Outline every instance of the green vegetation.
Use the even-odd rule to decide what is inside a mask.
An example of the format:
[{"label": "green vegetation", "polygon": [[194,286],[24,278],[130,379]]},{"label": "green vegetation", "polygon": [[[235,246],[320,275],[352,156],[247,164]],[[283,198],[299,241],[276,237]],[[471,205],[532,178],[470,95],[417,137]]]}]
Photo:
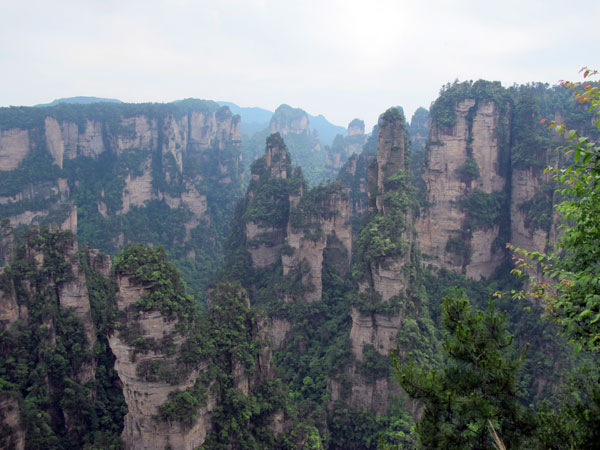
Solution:
[{"label": "green vegetation", "polygon": [[331,201],[336,195],[342,198],[347,198],[345,193],[341,190],[339,186],[334,184],[328,184],[326,185],[320,185],[307,191],[302,197],[296,207],[292,208],[289,217],[289,221],[291,226],[295,231],[302,230],[306,236],[310,235],[317,239],[321,237],[322,231],[319,224],[319,220],[332,218],[337,212],[332,208]]},{"label": "green vegetation", "polygon": [[598,138],[600,132],[592,126],[593,113],[585,108],[578,104],[568,90],[560,86],[550,87],[546,84],[536,83],[511,88],[510,92],[514,99],[514,107],[513,118],[511,122],[511,133],[514,142],[511,148],[512,167],[523,170],[532,169],[539,173],[550,164],[555,164],[557,159],[562,160],[566,156],[561,153],[555,153],[554,149],[563,143],[548,128],[540,124],[540,118],[545,117],[562,119],[568,128],[577,129],[580,134],[588,136],[593,139]]},{"label": "green vegetation", "polygon": [[503,116],[510,100],[506,89],[501,86],[500,82],[492,82],[484,80],[475,81],[455,82],[452,84],[447,84],[441,89],[439,98],[431,105],[430,112],[431,121],[441,127],[448,128],[453,127],[456,122],[455,106],[458,102],[467,99],[472,99],[477,102],[489,100],[494,101],[496,105],[501,111],[501,116]]},{"label": "green vegetation", "polygon": [[456,258],[453,263],[462,267],[466,266],[470,262],[471,251],[468,238],[469,232],[462,231],[457,235],[449,237],[448,241],[446,242],[445,251],[454,255]]},{"label": "green vegetation", "polygon": [[[164,249],[155,249],[139,244],[131,244],[125,248],[115,261],[116,276],[129,276],[149,291],[137,302],[137,308],[144,310],[152,309],[160,311],[164,316],[177,320],[176,329],[187,338],[176,353],[171,341],[156,342],[138,337],[131,345],[143,340],[144,349],[159,351],[174,358],[176,374],[164,372],[165,361],[158,365],[152,361],[138,368],[138,374],[148,380],[162,380],[173,384],[180,382],[195,368],[203,367],[195,384],[184,391],[173,391],[166,402],[160,406],[160,415],[166,420],[179,422],[185,427],[193,426],[202,406],[206,405],[209,398],[216,400],[217,406],[213,413],[213,429],[203,446],[208,449],[235,448],[288,448],[285,437],[275,437],[268,428],[273,412],[287,412],[287,399],[283,386],[276,380],[271,380],[268,368],[259,366],[259,358],[266,344],[260,341],[259,315],[251,309],[246,292],[237,284],[220,283],[211,295],[208,310],[202,315],[189,296],[185,295],[185,287],[177,270],[168,260]],[[243,393],[243,378],[252,388],[250,392]],[[125,324],[121,323],[120,332]]]},{"label": "green vegetation", "polygon": [[373,262],[391,256],[402,255],[409,249],[408,232],[412,231],[408,221],[416,206],[415,193],[410,181],[410,176],[403,171],[399,172],[389,177],[384,181],[385,193],[381,196],[385,214],[374,214],[369,218],[357,237],[357,260],[362,264],[369,264]]},{"label": "green vegetation", "polygon": [[[115,287],[91,270],[85,253],[80,255],[72,251],[74,238],[70,232],[51,231],[46,228],[28,230],[12,264],[6,267],[0,281],[0,288],[5,294],[13,292],[20,307],[27,308],[28,313],[7,327],[3,325],[0,334],[0,394],[12,397],[19,404],[20,420],[25,430],[26,448],[58,448],[65,449],[110,447],[120,448],[120,435],[123,425],[123,417],[127,410],[114,368],[114,358],[103,335],[113,314],[110,306]],[[95,346],[91,347],[82,323],[73,312],[59,306],[59,289],[73,278],[72,264],[78,262],[82,265],[87,279],[93,320],[97,333]],[[87,382],[80,381],[93,366],[97,367],[94,376]],[[43,256],[43,262],[37,263],[35,259],[35,254]]]},{"label": "green vegetation", "polygon": [[[575,129],[570,130],[563,124],[557,124],[551,120],[549,128],[556,128],[560,135],[566,136],[567,147],[561,149],[573,158],[572,163],[565,168],[552,168],[554,180],[564,186],[559,192],[565,198],[556,208],[563,217],[562,234],[559,238],[557,252],[546,255],[535,252],[520,251],[526,256],[541,264],[545,274],[556,280],[553,284],[539,282],[535,287],[538,294],[543,296],[553,316],[564,328],[566,333],[581,346],[597,352],[600,348],[600,275],[598,268],[600,232],[597,225],[600,218],[600,190],[597,181],[600,176],[599,145],[589,136],[582,135]],[[600,130],[600,93],[597,85],[588,83],[584,84],[565,82],[567,88],[575,89],[574,98],[580,103],[589,105],[589,112],[596,114],[593,124],[596,129],[593,134]],[[584,77],[598,76],[598,72],[585,69]]]},{"label": "green vegetation", "polygon": [[115,132],[122,131],[120,121],[121,117],[131,117],[143,115],[151,119],[170,114],[177,118],[184,116],[194,111],[209,112],[215,111],[220,107],[216,102],[193,99],[186,99],[181,101],[170,103],[118,103],[106,102],[87,104],[60,103],[56,105],[44,107],[6,107],[0,108],[0,119],[1,129],[19,128],[24,129],[43,128],[46,117],[52,117],[60,122],[64,121],[77,124],[80,131],[84,131],[88,121],[104,122],[110,131]]},{"label": "green vegetation", "polygon": [[[113,255],[127,242],[144,242],[164,246],[178,267],[182,268],[190,286],[202,296],[208,281],[222,261],[221,246],[225,239],[235,200],[241,196],[241,172],[238,166],[239,150],[235,141],[225,148],[208,148],[201,152],[183,149],[182,174],[172,152],[164,152],[169,137],[165,135],[164,124],[194,113],[215,114],[223,120],[231,113],[212,102],[190,99],[168,104],[127,104],[115,103],[69,104],[60,103],[54,106],[30,108],[0,108],[1,127],[25,129],[29,134],[31,151],[16,169],[5,173],[0,180],[0,196],[14,196],[25,192],[25,199],[0,206],[0,216],[11,216],[30,211],[39,212],[36,220],[41,224],[62,223],[71,211],[72,203],[78,208],[78,237],[80,242]],[[44,124],[47,117],[55,118],[61,124],[74,122],[83,133],[91,120],[100,128],[104,151],[95,156],[65,155],[62,169],[55,164],[46,146]],[[114,147],[117,137],[135,137],[135,125],[125,120],[142,116],[151,124],[156,123],[156,138],[145,148],[131,148],[119,153]],[[184,227],[191,222],[192,213],[185,204],[175,207],[163,195],[177,197],[193,188],[206,197],[208,217],[191,230]],[[132,206],[125,214],[122,201],[127,179],[134,180],[149,173],[152,180],[151,199],[141,206]],[[59,179],[66,180],[66,186],[58,192]]]},{"label": "green vegetation", "polygon": [[487,229],[499,224],[506,216],[507,201],[506,193],[502,191],[490,193],[486,193],[477,188],[467,197],[459,200],[459,204],[462,209],[468,212],[469,217],[468,224],[473,229]]},{"label": "green vegetation", "polygon": [[141,244],[128,244],[115,260],[115,273],[119,276],[130,276],[137,284],[147,287],[150,291],[142,296],[135,305],[141,310],[159,310],[163,315],[173,319],[177,318],[184,330],[189,326],[188,321],[193,319],[194,303],[193,298],[185,293],[185,286],[174,264],[168,261],[165,249],[161,247],[154,249]]},{"label": "green vegetation", "polygon": [[[339,184],[320,185],[309,190],[301,169],[293,170],[282,136],[269,136],[267,144],[284,150],[271,155],[286,173],[285,179],[271,176],[264,157],[252,163],[249,193],[233,210],[233,200],[239,193],[238,181],[221,176],[221,166],[238,176],[236,147],[187,153],[181,174],[172,155],[145,149],[65,160],[63,170],[54,165],[45,148],[37,146],[18,169],[0,180],[2,195],[12,195],[31,185],[53,203],[61,196],[51,192],[57,178],[64,178],[78,209],[81,240],[115,254],[121,242],[144,241],[157,247],[129,244],[115,260],[115,275],[129,277],[149,290],[129,312],[158,311],[186,338],[179,348],[172,336],[148,340],[116,310],[114,284],[91,269],[97,261],[85,250],[78,257],[88,285],[97,342],[91,349],[82,324],[73,313],[61,310],[56,292],[73,278],[70,234],[41,229],[25,235],[28,247],[45,256],[38,264],[23,247],[0,278],[0,290],[15,293],[19,305],[28,307],[29,317],[0,330],[0,396],[17,399],[30,448],[117,448],[126,409],[105,334],[115,332],[133,347],[134,358],[151,351],[164,354],[165,361],[148,361],[138,366],[137,375],[144,380],[177,384],[196,368],[202,372],[192,387],[172,393],[158,411],[161,418],[191,428],[206,405],[216,402],[212,428],[203,449],[260,448],[368,449],[398,447],[492,448],[497,442],[494,433],[510,448],[590,448],[599,441],[600,396],[597,358],[584,352],[575,355],[551,321],[539,319],[542,315],[557,318],[574,340],[596,351],[598,347],[598,245],[597,145],[578,131],[564,134],[573,142],[572,155],[554,157],[556,164],[572,163],[555,174],[568,185],[561,209],[568,220],[561,246],[561,258],[536,255],[562,283],[539,285],[535,293],[550,303],[522,303],[499,293],[488,303],[495,291],[521,291],[504,266],[488,280],[469,281],[461,274],[423,269],[414,242],[414,217],[420,204],[407,167],[387,178],[371,204],[380,208],[366,216],[362,225],[354,218],[357,235],[350,274],[345,250],[334,236],[327,236],[322,273],[322,301],[306,303],[308,265],[302,261],[284,276],[281,260],[266,268],[253,267],[249,249],[281,244],[281,254],[291,257],[296,250],[284,240],[289,226],[309,239],[325,238],[318,222],[334,214],[329,200],[350,186],[352,203],[366,207],[367,168],[374,158],[378,133],[374,131],[357,162],[356,175],[342,171]],[[433,123],[446,128],[455,125],[454,105],[465,98],[496,101],[504,119],[512,106],[510,128],[514,141],[511,166],[500,161],[502,168],[536,171],[553,159],[547,151],[556,140],[536,119],[540,111],[556,111],[586,130],[589,113],[581,113],[553,89],[542,86],[501,89],[497,83],[472,82],[448,85],[432,109]],[[390,376],[391,359],[373,345],[363,345],[361,362],[355,359],[350,343],[351,313],[379,320],[398,320],[401,326],[392,343],[398,347],[396,363],[404,390],[425,406],[418,425],[412,415],[418,404],[390,398],[390,409],[379,416],[366,409],[351,409],[344,402],[352,393],[351,377],[359,376],[370,388]],[[477,188],[458,204],[467,214],[466,226],[447,241],[446,248],[460,266],[469,262],[468,234],[499,225],[503,234],[507,229],[509,190],[489,194]],[[525,213],[527,227],[549,230],[552,222],[553,185],[549,184],[520,207]],[[127,176],[138,177],[150,169],[156,199],[122,214],[122,192]],[[186,230],[192,213],[186,207],[172,208],[158,193],[176,196],[192,187],[207,198],[210,219]],[[387,269],[401,261],[400,277],[407,288],[385,302],[372,288],[372,270]],[[38,196],[16,205],[0,205],[0,215],[45,209]],[[212,287],[205,310],[187,293],[178,266],[194,288]],[[481,175],[469,148],[466,163],[455,172],[467,184]],[[266,359],[269,320],[284,330],[272,353],[272,368]],[[286,138],[290,151],[315,161],[306,138]],[[247,242],[245,226],[249,221],[271,228]],[[280,415],[287,431],[277,436],[269,429],[275,413]],[[78,374],[94,363],[96,375],[87,385],[78,381]],[[5,446],[12,430],[0,427],[0,446]],[[119,126],[120,120],[106,119],[104,132]],[[394,108],[383,115],[381,120],[399,120]],[[297,206],[291,207],[289,196],[303,193]],[[168,110],[161,107],[150,116],[158,119]],[[230,214],[235,216],[229,229],[223,225]],[[440,342],[438,329],[446,329],[446,339]],[[476,107],[466,115],[470,128]],[[83,117],[103,117],[100,109]],[[188,102],[180,111],[199,106]],[[468,295],[454,293],[456,284]],[[341,402],[331,402],[334,389]],[[508,145],[499,131],[500,145]],[[224,260],[221,273],[213,275]]]},{"label": "green vegetation", "polygon": [[468,157],[465,163],[460,167],[456,170],[456,174],[460,177],[463,182],[468,183],[480,177],[479,169],[476,161],[471,152]]},{"label": "green vegetation", "polygon": [[491,301],[486,312],[473,310],[467,298],[462,293],[444,299],[442,310],[442,322],[447,332],[443,347],[449,358],[443,371],[432,371],[417,367],[414,362],[402,365],[396,362],[400,384],[411,397],[422,400],[425,407],[424,413],[417,426],[420,442],[426,448],[494,448],[494,430],[509,448],[516,448],[518,443],[530,432],[527,416],[518,402],[517,370],[525,356],[511,349],[512,337],[506,331],[505,317],[496,311]]},{"label": "green vegetation", "polygon": [[[417,428],[423,446],[438,448],[490,447],[525,448],[586,448],[595,446],[598,438],[596,430],[600,414],[600,392],[598,388],[597,353],[600,341],[597,284],[597,209],[598,147],[593,140],[552,121],[549,128],[555,128],[567,138],[567,155],[572,154],[573,160],[567,167],[553,170],[555,180],[566,187],[559,192],[564,199],[557,208],[564,218],[563,233],[558,242],[558,253],[549,255],[519,250],[521,254],[538,263],[545,275],[555,278],[557,282],[535,281],[528,295],[516,286],[511,291],[513,298],[530,297],[535,303],[522,307],[498,292],[497,296],[509,313],[502,318],[491,308],[488,313],[472,311],[468,301],[464,295],[444,299],[442,321],[449,332],[445,346],[450,358],[447,369],[442,374],[418,369],[415,365],[398,365],[401,383],[410,395],[424,399],[426,407],[425,413]],[[548,230],[551,223],[553,185],[546,185],[541,192],[520,207],[527,212],[527,225]],[[535,304],[545,306],[547,316],[556,320],[575,344],[575,349],[588,348],[597,354],[576,353],[578,357],[573,359],[571,350],[548,322],[539,322],[540,309]],[[589,103],[591,112],[597,112],[600,104],[599,89],[591,84],[582,86],[567,81],[566,86],[577,88],[576,97],[580,103]],[[514,327],[516,341],[522,350],[531,342],[528,358],[510,356],[509,335],[503,330],[507,327]],[[541,382],[561,387],[541,391],[532,380],[539,379],[541,366],[544,373],[554,377],[560,372],[564,378]],[[522,268],[536,269],[520,258],[515,273],[523,275]],[[430,278],[430,292],[446,284]],[[497,285],[506,291],[507,286],[497,273]],[[489,392],[472,395],[482,388]],[[584,77],[598,73],[587,70]],[[537,168],[527,163],[523,168]],[[591,369],[581,366],[591,362]],[[521,366],[522,373],[516,373],[517,366]],[[600,120],[593,123],[600,129]]]},{"label": "green vegetation", "polygon": [[520,204],[519,208],[525,215],[525,226],[530,229],[541,229],[549,233],[553,223],[553,204],[554,184],[545,184],[535,194],[531,199]]}]

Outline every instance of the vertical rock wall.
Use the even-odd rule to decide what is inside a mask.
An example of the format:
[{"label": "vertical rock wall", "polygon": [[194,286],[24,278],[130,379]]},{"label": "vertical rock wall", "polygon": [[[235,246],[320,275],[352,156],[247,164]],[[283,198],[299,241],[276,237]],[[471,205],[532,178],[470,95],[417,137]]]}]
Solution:
[{"label": "vertical rock wall", "polygon": [[[162,369],[171,369],[178,371],[176,358],[180,347],[187,337],[175,331],[177,322],[155,310],[141,312],[135,305],[143,295],[149,293],[151,288],[134,281],[133,276],[121,275],[117,277],[118,290],[117,297],[117,305],[122,322],[128,331],[116,331],[109,335],[109,344],[116,358],[115,368],[123,385],[123,392],[128,409],[122,436],[126,448],[134,450],[161,450],[167,447],[191,450],[202,444],[211,428],[212,411],[215,406],[215,400],[211,396],[198,414],[198,419],[189,428],[178,422],[168,422],[160,417],[159,407],[169,399],[169,394],[186,389],[194,385],[199,374],[198,370],[193,370],[180,382],[172,384],[162,381],[147,380],[141,373],[142,367],[156,361]],[[135,340],[150,342],[157,349],[141,351],[136,348]],[[168,339],[171,343],[170,356],[159,350],[161,343]],[[135,334],[135,338],[131,338],[130,334]]]},{"label": "vertical rock wall", "polygon": [[424,264],[465,273],[469,278],[476,279],[490,276],[501,263],[504,255],[502,245],[496,243],[500,229],[497,223],[482,226],[472,219],[466,206],[462,203],[476,192],[486,194],[503,194],[509,172],[508,163],[509,122],[495,101],[466,98],[456,102],[454,107],[455,123],[451,128],[432,123],[424,173],[423,177],[427,188],[427,204],[422,209],[417,225],[419,244],[422,251]]},{"label": "vertical rock wall", "polygon": [[[409,276],[415,242],[414,227],[414,209],[402,187],[407,180],[408,168],[406,163],[407,139],[404,118],[397,109],[390,109],[379,117],[379,135],[376,159],[369,168],[369,196],[373,217],[361,232],[358,244],[358,258],[364,261],[364,275],[359,284],[360,296],[371,308],[355,306],[351,309],[352,328],[349,335],[354,361],[345,374],[349,380],[349,392],[338,380],[330,379],[328,386],[332,402],[341,401],[356,409],[368,408],[378,413],[386,412],[392,396],[400,393],[396,383],[384,374],[375,375],[375,379],[369,378],[363,368],[366,349],[371,348],[380,357],[387,357],[397,345],[397,335],[403,326],[406,310],[403,306],[393,307],[387,313],[377,313],[378,308],[409,294]],[[387,255],[376,252],[379,256],[371,255],[375,250],[372,246],[382,241],[396,248]],[[392,225],[394,230],[388,230],[389,236],[384,229]],[[393,223],[402,224],[398,229]]]},{"label": "vertical rock wall", "polygon": [[[209,223],[211,218],[207,210],[207,193],[199,191],[198,185],[206,185],[207,180],[198,173],[197,165],[214,166],[218,169],[209,175],[222,186],[228,187],[238,179],[239,160],[228,153],[232,149],[239,147],[241,140],[241,124],[239,116],[233,116],[227,107],[221,108],[210,102],[197,101],[191,106],[181,107],[177,105],[154,105],[138,108],[131,105],[112,105],[113,111],[96,111],[94,104],[80,111],[76,109],[67,118],[54,108],[32,109],[28,114],[37,118],[47,111],[45,118],[37,125],[35,120],[23,124],[23,128],[0,129],[0,176],[12,176],[12,172],[23,164],[35,165],[34,170],[44,170],[43,174],[36,173],[28,182],[15,174],[16,183],[0,196],[0,217],[9,219],[12,226],[65,223],[65,228],[75,231],[72,223],[73,194],[96,189],[88,184],[98,181],[78,178],[78,164],[96,164],[100,172],[111,165],[121,166],[111,182],[118,183],[121,176],[124,183],[121,194],[121,208],[110,207],[103,189],[96,200],[98,213],[106,220],[128,213],[135,207],[143,208],[151,201],[164,201],[173,209],[184,209],[191,212],[185,242],[191,241],[190,231],[202,223]],[[43,158],[48,155],[53,165],[42,169],[39,162],[31,162],[27,158]],[[120,238],[115,235],[109,246],[118,247]],[[96,220],[87,214],[83,220]],[[77,108],[78,104],[64,107]],[[81,208],[89,205],[77,204]]]}]

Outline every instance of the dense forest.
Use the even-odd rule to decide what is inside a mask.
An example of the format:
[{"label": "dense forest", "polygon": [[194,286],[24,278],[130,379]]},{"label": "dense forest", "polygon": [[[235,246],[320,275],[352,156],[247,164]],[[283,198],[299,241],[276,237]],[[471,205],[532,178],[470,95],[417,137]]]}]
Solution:
[{"label": "dense forest", "polygon": [[283,105],[272,116],[269,128],[242,137],[239,117],[213,102],[190,100],[169,104],[61,104],[31,108],[0,108],[0,264],[0,447],[17,449],[200,448],[206,449],[597,448],[600,416],[598,252],[600,99],[596,83],[502,87],[498,82],[481,81],[446,84],[428,110],[419,107],[409,124],[400,108],[387,109],[368,136],[357,118],[327,146],[321,144],[304,111]]}]

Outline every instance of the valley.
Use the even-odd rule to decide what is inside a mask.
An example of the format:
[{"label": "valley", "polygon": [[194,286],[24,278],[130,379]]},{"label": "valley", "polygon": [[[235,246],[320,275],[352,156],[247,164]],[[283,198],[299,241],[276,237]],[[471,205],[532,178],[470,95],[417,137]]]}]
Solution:
[{"label": "valley", "polygon": [[[0,107],[0,448],[252,449],[332,449],[418,448],[420,427],[416,424],[428,411],[425,403],[406,393],[397,367],[407,363],[441,373],[448,364],[447,304],[442,298],[465,292],[474,310],[500,310],[511,338],[506,353],[527,353],[519,365],[517,402],[530,415],[522,423],[524,448],[544,448],[543,429],[554,425],[534,415],[562,408],[569,378],[590,366],[594,380],[598,354],[574,351],[542,302],[510,271],[520,264],[508,243],[530,252],[552,252],[565,228],[556,206],[566,197],[546,166],[567,167],[573,158],[554,149],[568,142],[539,121],[546,117],[596,141],[600,138],[593,111],[579,105],[568,90],[539,83],[504,87],[497,81],[447,83],[429,109],[418,108],[410,121],[397,106],[383,111],[372,131],[357,117],[344,129],[284,103],[272,112],[223,102],[189,99],[171,103],[65,102],[34,107]],[[511,423],[497,420],[499,436],[512,435]],[[545,281],[539,265],[524,271]]]}]

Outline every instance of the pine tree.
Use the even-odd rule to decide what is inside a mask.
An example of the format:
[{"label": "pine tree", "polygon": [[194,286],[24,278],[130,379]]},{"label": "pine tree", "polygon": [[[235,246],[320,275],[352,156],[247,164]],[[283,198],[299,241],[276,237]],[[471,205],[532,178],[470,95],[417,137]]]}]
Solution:
[{"label": "pine tree", "polygon": [[455,296],[443,298],[442,321],[447,333],[443,346],[448,358],[442,371],[428,371],[412,362],[402,364],[395,358],[398,379],[402,387],[412,398],[422,400],[424,407],[422,417],[416,428],[422,445],[427,448],[463,449],[468,448],[497,448],[496,434],[508,448],[518,447],[519,443],[530,431],[532,422],[529,414],[520,405],[518,399],[517,373],[525,354],[515,350],[512,344],[512,336],[507,332],[504,314],[499,313],[490,299],[488,311],[474,310],[463,292],[457,292]]}]

